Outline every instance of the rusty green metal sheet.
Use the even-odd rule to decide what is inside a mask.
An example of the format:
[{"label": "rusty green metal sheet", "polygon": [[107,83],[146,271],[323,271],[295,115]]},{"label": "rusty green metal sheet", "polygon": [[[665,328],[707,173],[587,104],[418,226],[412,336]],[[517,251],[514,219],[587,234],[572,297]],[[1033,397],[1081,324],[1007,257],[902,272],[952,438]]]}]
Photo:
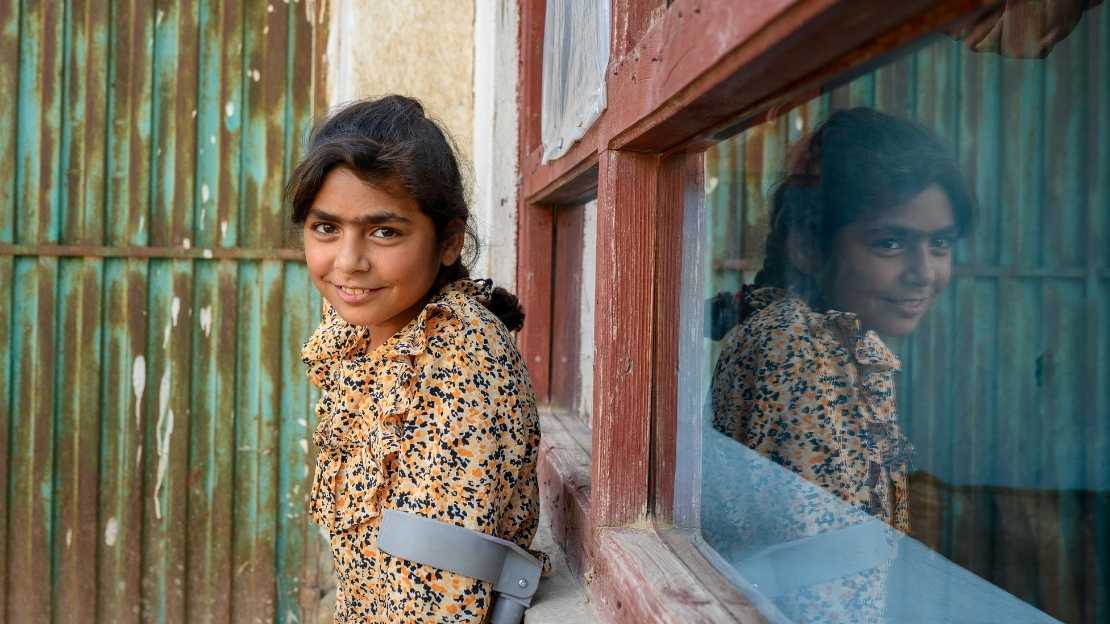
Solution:
[{"label": "rusty green metal sheet", "polygon": [[9,513],[13,505],[9,495],[10,475],[10,433],[13,421],[11,397],[14,380],[12,374],[13,337],[12,328],[14,301],[13,285],[14,273],[14,259],[10,257],[0,257],[0,464],[4,469],[0,471],[0,534],[0,614],[6,615],[8,611],[8,595],[7,591],[8,563],[7,538],[9,534]]},{"label": "rusty green metal sheet", "polygon": [[[192,3],[68,0],[59,4],[0,0],[0,55],[20,61],[0,66],[0,90],[18,95],[0,102],[0,244],[0,359],[0,620],[132,622],[301,621],[316,612],[319,535],[303,507],[311,477],[314,394],[303,374],[298,350],[319,317],[320,303],[299,260],[288,249],[280,191],[321,100],[311,89],[315,52],[324,35],[304,2],[202,0]],[[234,251],[217,260],[202,250],[216,248]],[[60,258],[47,243],[66,246]]]}]

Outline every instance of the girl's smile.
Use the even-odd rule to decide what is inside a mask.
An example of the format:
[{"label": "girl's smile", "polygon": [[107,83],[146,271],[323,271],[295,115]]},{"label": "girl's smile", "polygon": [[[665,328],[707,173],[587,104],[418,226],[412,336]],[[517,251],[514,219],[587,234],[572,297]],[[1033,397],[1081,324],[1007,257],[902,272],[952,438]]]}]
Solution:
[{"label": "girl's smile", "polygon": [[863,326],[889,336],[905,335],[911,333],[950,280],[952,267],[951,247],[957,235],[952,208],[945,191],[933,184],[903,204],[885,211],[872,218],[847,225],[837,232],[832,248],[833,265],[826,281],[826,293],[832,308],[858,314]]},{"label": "girl's smile", "polygon": [[418,315],[435,282],[441,266],[454,263],[459,257],[462,242],[458,236],[439,241],[434,223],[408,194],[388,182],[370,185],[342,166],[328,173],[308,212],[304,225],[304,246],[309,275],[323,296],[348,323],[371,328],[371,348],[383,343]]}]

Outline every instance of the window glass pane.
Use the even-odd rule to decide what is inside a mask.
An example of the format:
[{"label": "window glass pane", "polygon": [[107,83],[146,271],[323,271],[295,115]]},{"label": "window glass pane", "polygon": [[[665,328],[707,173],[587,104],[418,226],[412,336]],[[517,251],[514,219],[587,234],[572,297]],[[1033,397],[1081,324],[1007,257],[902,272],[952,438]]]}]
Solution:
[{"label": "window glass pane", "polygon": [[705,205],[688,211],[685,283],[680,371],[691,427],[680,442],[694,485],[684,499],[705,548],[726,574],[791,621],[1107,622],[1110,613],[1110,6],[1079,2],[1052,15],[1027,3],[981,17],[957,32],[931,38],[879,66],[717,144],[705,156]]},{"label": "window glass pane", "polygon": [[566,153],[575,142],[582,138],[606,107],[605,73],[609,58],[610,2],[601,0],[547,0],[545,10],[542,91],[541,128],[544,162],[555,159]]}]

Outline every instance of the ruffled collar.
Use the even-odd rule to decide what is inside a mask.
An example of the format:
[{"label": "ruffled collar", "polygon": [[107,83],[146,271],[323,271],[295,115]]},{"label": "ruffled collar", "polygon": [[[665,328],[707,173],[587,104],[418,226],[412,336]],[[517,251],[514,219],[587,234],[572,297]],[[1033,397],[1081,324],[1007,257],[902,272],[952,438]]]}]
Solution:
[{"label": "ruffled collar", "polygon": [[469,297],[482,302],[489,301],[493,288],[491,280],[460,279],[445,286],[424,306],[419,315],[372,353],[369,348],[371,340],[369,328],[352,324],[343,319],[330,304],[325,303],[322,321],[318,327],[302,348],[302,360],[308,369],[308,377],[316,386],[326,389],[331,385],[330,368],[338,362],[372,356],[379,352],[386,358],[412,357],[423,353],[427,346],[430,321],[435,318],[446,318],[450,322],[459,323],[460,307],[465,305],[465,298]]},{"label": "ruffled collar", "polygon": [[[330,532],[352,526],[379,515],[389,462],[400,453],[403,423],[414,398],[414,386],[417,375],[417,356],[425,352],[431,336],[446,322],[460,325],[467,316],[465,308],[471,299],[488,300],[492,292],[492,282],[465,279],[448,284],[426,304],[419,315],[377,349],[369,353],[370,333],[367,328],[353,325],[342,319],[330,305],[325,308],[323,321],[302,349],[302,358],[308,369],[308,376],[323,392],[317,410],[319,420],[312,439],[319,450],[310,508],[314,518]],[[364,390],[372,385],[377,389],[368,394]]]},{"label": "ruffled collar", "polygon": [[853,359],[860,365],[871,367],[875,370],[888,370],[897,371],[901,369],[900,360],[885,344],[876,332],[872,330],[863,331],[858,314],[829,309],[824,312],[816,312],[803,300],[783,289],[771,287],[753,289],[748,295],[747,304],[754,313],[775,303],[789,299],[800,311],[814,331],[830,330],[845,347]]}]

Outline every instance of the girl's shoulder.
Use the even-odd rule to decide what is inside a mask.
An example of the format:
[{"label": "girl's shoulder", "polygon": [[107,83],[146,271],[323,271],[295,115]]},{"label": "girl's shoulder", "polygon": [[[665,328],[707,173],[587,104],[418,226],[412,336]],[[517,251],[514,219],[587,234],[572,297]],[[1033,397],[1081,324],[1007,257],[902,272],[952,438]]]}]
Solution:
[{"label": "girl's shoulder", "polygon": [[791,292],[777,288],[759,288],[750,292],[747,301],[750,313],[745,321],[733,329],[723,340],[722,348],[753,356],[760,361],[789,361],[799,357],[812,358],[849,346],[846,340],[847,331],[853,326],[855,316],[833,311],[817,312],[805,301]]},{"label": "girl's shoulder", "polygon": [[443,358],[476,360],[490,365],[499,364],[523,369],[516,344],[510,331],[484,304],[492,294],[492,283],[487,280],[475,280],[463,279],[447,285],[429,301],[417,319],[399,339],[395,349],[415,355],[425,353],[435,359]]}]

